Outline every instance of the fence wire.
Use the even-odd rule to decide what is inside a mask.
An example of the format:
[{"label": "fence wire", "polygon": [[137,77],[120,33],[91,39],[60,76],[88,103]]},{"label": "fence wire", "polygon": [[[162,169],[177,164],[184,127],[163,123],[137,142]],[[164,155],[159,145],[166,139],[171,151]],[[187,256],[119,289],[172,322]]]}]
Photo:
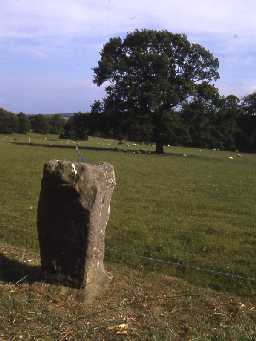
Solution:
[{"label": "fence wire", "polygon": [[[216,269],[207,267],[195,266],[192,265],[184,262],[178,261],[165,260],[163,259],[145,256],[140,255],[135,252],[125,252],[125,254],[132,257],[136,257],[152,263],[156,263],[161,264],[173,266],[180,270],[184,272],[188,269],[211,275],[226,277],[235,280],[242,280],[247,281],[256,282],[256,277],[248,276],[244,275],[234,272],[230,272],[220,271]],[[120,250],[116,248],[114,248],[106,247],[106,249],[110,254],[114,251],[118,251],[120,254]]]}]

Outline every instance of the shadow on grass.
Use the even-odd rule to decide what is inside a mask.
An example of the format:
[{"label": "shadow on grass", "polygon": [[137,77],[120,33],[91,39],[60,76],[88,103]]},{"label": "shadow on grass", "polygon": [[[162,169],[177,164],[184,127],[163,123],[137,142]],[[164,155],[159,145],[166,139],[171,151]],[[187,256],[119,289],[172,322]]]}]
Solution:
[{"label": "shadow on grass", "polygon": [[[139,149],[141,150],[126,149],[114,147],[107,147],[87,146],[80,146],[79,144],[79,149],[82,150],[104,151],[117,152],[131,153],[144,154],[155,154],[155,152]],[[75,149],[75,144],[74,146],[70,145],[50,144],[33,143],[21,142],[12,142],[12,144],[20,145],[24,146],[39,147],[54,148],[71,149]]]},{"label": "shadow on grass", "polygon": [[13,259],[11,259],[2,254],[0,254],[0,281],[8,283],[16,284],[23,283],[31,283],[36,282],[42,280],[42,276],[41,271],[39,266],[36,266],[23,263]]},{"label": "shadow on grass", "polygon": [[[154,264],[145,260],[146,261],[141,261],[139,269],[141,270],[141,265],[146,273],[149,272],[163,273],[180,278],[195,286],[209,288],[220,292],[224,292],[241,296],[256,296],[256,283],[237,278],[230,278],[226,277],[221,274],[213,274],[201,273],[185,267],[185,265],[175,266],[166,266],[160,263]],[[44,283],[67,287],[75,289],[82,289],[72,282],[66,282],[62,280],[58,280],[56,276],[50,277],[46,277],[41,271],[40,266],[26,264],[16,260],[11,259],[0,253],[0,282],[17,285],[22,284]],[[123,260],[126,265],[132,268],[137,269],[139,265],[129,264]],[[111,259],[111,263],[121,263],[115,259]]]},{"label": "shadow on grass", "polygon": [[61,280],[57,278],[57,275],[50,275],[46,276],[41,270],[40,266],[26,264],[16,260],[10,258],[0,253],[0,281],[6,283],[18,285],[23,283],[32,284],[38,282],[43,282],[48,284],[59,285],[67,287],[79,289],[78,284],[68,281]]},{"label": "shadow on grass", "polygon": [[[98,151],[115,152],[131,154],[144,155],[153,155],[161,157],[178,157],[191,158],[209,159],[209,157],[204,156],[200,155],[181,153],[175,152],[177,151],[166,152],[163,154],[158,154],[154,151],[147,150],[143,149],[126,149],[114,147],[108,147],[86,146],[79,146],[80,151],[81,150]],[[22,146],[37,147],[51,148],[70,149],[75,149],[75,147],[71,145],[49,144],[38,143],[16,142],[10,142],[13,144]],[[213,158],[217,160],[219,159],[215,158]]]}]

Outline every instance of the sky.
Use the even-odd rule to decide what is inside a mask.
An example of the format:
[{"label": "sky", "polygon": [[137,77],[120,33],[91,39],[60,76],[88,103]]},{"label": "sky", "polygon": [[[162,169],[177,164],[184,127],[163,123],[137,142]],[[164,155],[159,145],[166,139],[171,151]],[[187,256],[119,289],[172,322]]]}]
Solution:
[{"label": "sky", "polygon": [[211,51],[215,57],[219,58],[220,66],[219,70],[220,78],[216,84],[223,95],[233,94],[242,97],[256,90],[256,0],[130,0],[126,1],[116,0],[0,0],[0,107],[15,112],[36,113],[66,113],[82,111],[88,111],[93,101],[104,97],[104,87],[98,87],[93,84],[93,67],[97,65],[103,45],[112,37],[119,36],[124,37],[127,32],[143,28],[185,33],[190,41],[199,43]]}]

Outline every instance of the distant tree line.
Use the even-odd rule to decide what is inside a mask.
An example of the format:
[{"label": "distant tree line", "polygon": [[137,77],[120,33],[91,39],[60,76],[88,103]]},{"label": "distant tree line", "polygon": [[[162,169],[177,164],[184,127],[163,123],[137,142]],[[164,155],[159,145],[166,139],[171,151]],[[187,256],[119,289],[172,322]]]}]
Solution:
[{"label": "distant tree line", "polygon": [[[168,132],[165,137],[165,144],[207,148],[216,148],[228,150],[256,151],[256,93],[253,93],[240,99],[234,95],[224,96],[220,95],[217,88],[203,85],[193,97],[192,96],[173,112],[171,112],[167,122],[168,126]],[[154,127],[151,122],[150,118],[143,114],[136,116],[127,114],[125,119],[121,117],[119,112],[105,110],[104,106],[104,102],[96,101],[92,106],[91,113],[75,113],[66,123],[61,137],[73,139],[86,139],[88,135],[94,136],[114,138],[121,141],[126,140],[150,143],[154,143]]]},{"label": "distant tree line", "polygon": [[35,115],[27,115],[23,113],[15,114],[4,109],[0,107],[0,133],[10,134],[13,133],[20,133],[25,134],[31,132],[39,133],[42,134],[46,134],[50,133],[59,135],[63,132],[66,121],[62,116],[57,114],[49,115],[41,115],[43,114]]},{"label": "distant tree line", "polygon": [[[224,96],[220,95],[216,87],[205,85],[198,89],[198,92],[189,98],[179,107],[171,113],[168,123],[168,133],[165,139],[165,144],[207,148],[216,148],[230,150],[236,150],[256,152],[256,92],[240,99],[234,95]],[[114,138],[120,140],[127,140],[139,142],[154,143],[153,126],[149,117],[143,114],[136,116],[128,114],[125,119],[120,116],[120,112],[105,110],[104,101],[95,101],[91,108],[91,112],[85,113],[76,113],[67,120],[60,115],[27,115],[23,113],[15,114],[0,108],[0,133],[24,133],[33,132],[43,134],[58,134],[61,138],[78,139],[87,139],[89,135],[94,136]]]}]

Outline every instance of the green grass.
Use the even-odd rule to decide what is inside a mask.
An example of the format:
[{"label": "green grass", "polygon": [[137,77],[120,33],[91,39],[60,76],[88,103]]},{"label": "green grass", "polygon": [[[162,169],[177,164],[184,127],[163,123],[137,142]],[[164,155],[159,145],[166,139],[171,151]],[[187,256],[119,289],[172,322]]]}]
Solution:
[{"label": "green grass", "polygon": [[[166,147],[166,156],[150,155],[127,152],[80,149],[88,162],[108,161],[114,165],[118,184],[112,200],[111,215],[107,230],[106,241],[107,248],[106,261],[111,264],[117,263],[130,269],[152,271],[162,276],[166,274],[182,278],[199,288],[204,287],[211,288],[234,295],[255,295],[256,282],[206,273],[204,268],[224,273],[228,272],[256,278],[256,211],[255,207],[256,187],[256,155],[244,154],[238,157],[237,153],[176,147]],[[20,145],[11,143],[28,142],[28,136],[16,135],[1,135],[0,140],[0,158],[1,162],[0,181],[0,238],[3,244],[38,253],[38,246],[36,228],[36,214],[43,164],[50,159],[58,159],[77,160],[72,141],[58,140],[56,136],[49,136],[46,141],[42,135],[31,135],[31,142],[45,146]],[[118,145],[116,141],[91,138],[86,142],[80,142],[80,147],[145,150],[153,151],[153,145]],[[219,340],[232,339],[232,335],[224,339],[224,331],[218,337],[220,326],[207,340]],[[183,264],[182,267],[148,261],[150,257]],[[233,330],[238,337],[234,339],[251,340],[243,337],[247,328],[244,324],[240,329]],[[164,331],[159,327],[155,340],[163,339]],[[55,148],[50,145],[60,144],[64,148]],[[154,334],[147,338],[154,340]],[[199,266],[204,271],[197,271]],[[206,340],[203,335],[199,340]]]},{"label": "green grass", "polygon": [[[237,153],[170,147],[166,156],[148,155],[118,152],[81,150],[88,162],[109,161],[115,166],[118,184],[112,202],[112,213],[107,232],[107,256],[109,260],[138,266],[143,260],[135,255],[164,259],[168,261],[184,262],[189,267],[182,276],[194,283],[218,288],[220,278],[209,277],[190,270],[189,266],[216,269],[221,272],[234,272],[250,277],[256,277],[256,230],[255,226],[256,216],[255,204],[256,188],[256,178],[255,173],[256,155],[244,155],[238,158]],[[36,220],[37,202],[40,189],[40,180],[44,162],[50,159],[76,159],[75,149],[65,149],[27,146],[11,144],[2,140],[0,146],[1,170],[0,207],[1,221],[0,237],[4,242],[37,250]],[[91,138],[86,144],[97,147],[98,143],[114,146],[116,141]],[[234,289],[229,280],[221,280],[221,288],[236,290],[237,280]],[[40,143],[44,141],[44,137],[35,134],[30,140]],[[28,137],[16,135],[3,137],[20,141]],[[234,159],[228,159],[231,155]]]}]

